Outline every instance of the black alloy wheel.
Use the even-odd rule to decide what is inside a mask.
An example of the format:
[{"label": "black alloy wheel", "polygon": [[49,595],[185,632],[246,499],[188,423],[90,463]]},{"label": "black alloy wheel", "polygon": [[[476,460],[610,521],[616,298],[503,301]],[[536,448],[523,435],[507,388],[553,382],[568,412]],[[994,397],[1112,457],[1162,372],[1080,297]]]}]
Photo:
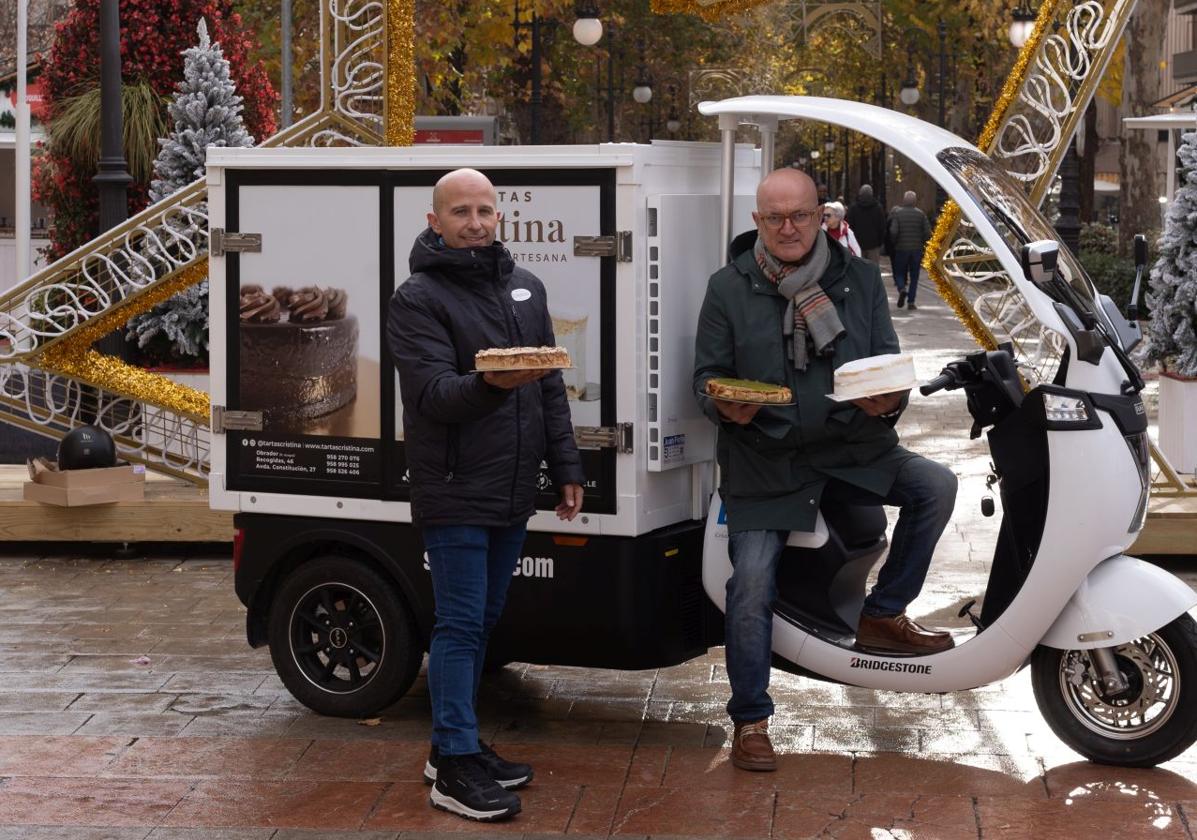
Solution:
[{"label": "black alloy wheel", "polygon": [[406,692],[416,676],[423,653],[408,607],[395,586],[366,563],[351,557],[323,556],[300,565],[283,580],[273,598],[269,620],[269,639],[272,659],[281,680],[296,699],[320,714],[348,717],[365,717],[391,704]]}]

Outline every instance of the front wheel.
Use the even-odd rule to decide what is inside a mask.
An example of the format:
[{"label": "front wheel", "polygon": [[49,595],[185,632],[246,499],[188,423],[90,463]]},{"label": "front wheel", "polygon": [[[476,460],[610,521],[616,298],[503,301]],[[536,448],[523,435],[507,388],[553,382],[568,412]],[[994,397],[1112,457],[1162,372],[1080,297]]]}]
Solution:
[{"label": "front wheel", "polygon": [[366,717],[395,702],[411,687],[423,656],[409,607],[394,585],[370,566],[354,558],[326,555],[300,565],[280,584],[271,604],[268,632],[272,660],[283,683],[297,700],[320,714],[343,717]]},{"label": "front wheel", "polygon": [[1031,670],[1032,685],[1038,706],[1053,731],[1065,744],[1093,762],[1123,766],[1148,767],[1170,760],[1186,750],[1197,738],[1197,623],[1186,613],[1163,627],[1143,637],[1113,648],[1114,658],[1129,687],[1117,695],[1108,695],[1087,650],[1063,650],[1039,646],[1032,655]]}]

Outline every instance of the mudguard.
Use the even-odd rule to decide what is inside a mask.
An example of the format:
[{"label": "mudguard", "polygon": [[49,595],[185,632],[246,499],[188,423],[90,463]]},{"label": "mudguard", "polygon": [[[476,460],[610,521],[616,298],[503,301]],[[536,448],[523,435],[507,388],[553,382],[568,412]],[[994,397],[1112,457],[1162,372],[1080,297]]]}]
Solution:
[{"label": "mudguard", "polygon": [[1078,588],[1040,642],[1046,646],[1067,650],[1107,647],[1130,642],[1162,627],[1197,604],[1197,592],[1168,572],[1134,557],[1118,554],[1096,566]]}]

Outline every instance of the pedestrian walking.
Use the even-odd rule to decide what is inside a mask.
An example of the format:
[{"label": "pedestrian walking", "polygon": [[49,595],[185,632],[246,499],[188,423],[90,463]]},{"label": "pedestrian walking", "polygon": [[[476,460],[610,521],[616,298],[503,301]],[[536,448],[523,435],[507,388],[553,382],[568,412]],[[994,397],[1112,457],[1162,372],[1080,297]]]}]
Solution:
[{"label": "pedestrian walking", "polygon": [[924,249],[931,234],[929,219],[917,205],[917,194],[913,191],[905,191],[902,205],[893,209],[890,214],[888,226],[894,249],[892,258],[893,276],[898,293],[897,308],[917,309],[915,302]]},{"label": "pedestrian walking", "polygon": [[861,250],[860,256],[880,266],[880,256],[885,237],[887,220],[885,210],[876,199],[871,185],[863,184],[859,189],[857,198],[848,209],[845,218],[855,235]]},{"label": "pedestrian walking", "polygon": [[845,209],[842,203],[836,201],[826,203],[823,208],[822,221],[822,229],[828,233],[830,237],[846,248],[854,256],[861,257],[861,249],[856,237],[850,226],[844,219]]}]

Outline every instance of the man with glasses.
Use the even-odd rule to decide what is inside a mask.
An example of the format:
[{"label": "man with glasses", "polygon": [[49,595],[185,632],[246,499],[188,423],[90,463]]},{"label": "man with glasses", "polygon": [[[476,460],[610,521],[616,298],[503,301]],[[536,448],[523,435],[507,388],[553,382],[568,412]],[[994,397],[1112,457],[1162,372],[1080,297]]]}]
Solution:
[{"label": "man with glasses", "polygon": [[[834,369],[851,360],[899,351],[879,268],[835,245],[819,225],[822,209],[813,180],[797,170],[783,169],[766,176],[757,190],[756,229],[734,239],[731,262],[711,277],[698,322],[693,387],[700,406],[719,429],[717,449],[733,573],[726,586],[726,661],[732,695],[727,707],[733,722],[732,763],[745,770],[773,770],[777,766],[767,727],[774,708],[768,693],[777,564],[791,530],[812,531],[820,504],[892,504],[901,508],[888,557],[862,611],[856,642],[859,648],[886,653],[932,653],[953,647],[949,633],[926,630],[905,616],[906,607],[919,594],[936,544],[952,513],[957,481],[950,469],[901,448],[894,426],[908,399],[906,391],[841,403],[831,401]],[[796,397],[793,406],[765,406],[712,399],[704,393],[707,380],[724,376],[787,385]]]}]

